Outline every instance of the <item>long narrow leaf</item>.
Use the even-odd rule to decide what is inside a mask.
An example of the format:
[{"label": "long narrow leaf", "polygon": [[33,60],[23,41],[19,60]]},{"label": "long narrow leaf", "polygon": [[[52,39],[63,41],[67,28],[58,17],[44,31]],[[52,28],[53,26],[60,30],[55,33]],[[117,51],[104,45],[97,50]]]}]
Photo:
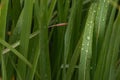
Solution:
[{"label": "long narrow leaf", "polygon": [[90,80],[90,65],[92,53],[92,41],[93,39],[92,40],[93,36],[94,23],[96,14],[97,4],[93,3],[90,8],[89,11],[88,17],[86,23],[84,32],[83,36],[83,40],[81,50],[80,62],[79,66],[80,64],[79,69],[79,80]]}]

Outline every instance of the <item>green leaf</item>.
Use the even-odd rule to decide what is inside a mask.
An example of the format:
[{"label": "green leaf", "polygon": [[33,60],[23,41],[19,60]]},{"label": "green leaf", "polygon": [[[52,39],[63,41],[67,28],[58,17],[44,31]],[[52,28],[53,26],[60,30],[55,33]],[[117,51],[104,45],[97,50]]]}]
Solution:
[{"label": "green leaf", "polygon": [[[0,14],[0,38],[4,40],[5,40],[5,35],[6,25],[7,21],[6,23],[7,19],[7,13],[9,0],[1,0]],[[6,59],[4,55],[2,55],[2,51],[4,47],[1,45],[0,46],[0,54],[1,52],[0,56],[0,60],[2,73],[2,80],[7,80],[6,66],[6,62],[5,64]]]},{"label": "green leaf", "polygon": [[[20,39],[20,45],[19,50],[22,55],[27,59],[28,53],[29,39],[31,28],[32,19],[33,7],[33,0],[25,0],[24,5],[23,13],[22,22],[22,27]],[[18,60],[18,71],[19,71],[21,75],[23,80],[25,80],[26,74],[26,66],[22,61]]]},{"label": "green leaf", "polygon": [[90,70],[91,66],[90,65],[92,54],[92,48],[93,34],[94,24],[96,13],[97,5],[98,4],[95,3],[91,4],[91,6],[89,10],[88,17],[86,22],[85,29],[83,34],[83,38],[81,50],[80,60],[79,67],[79,80],[90,80]]}]

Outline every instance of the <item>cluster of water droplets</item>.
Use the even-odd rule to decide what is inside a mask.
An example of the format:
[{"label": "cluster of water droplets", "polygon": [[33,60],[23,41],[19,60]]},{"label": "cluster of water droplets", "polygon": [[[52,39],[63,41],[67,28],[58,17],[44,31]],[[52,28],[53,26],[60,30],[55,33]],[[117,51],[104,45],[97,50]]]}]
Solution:
[{"label": "cluster of water droplets", "polygon": [[88,32],[86,33],[89,33],[85,36],[85,38],[86,36],[85,41],[82,45],[82,46],[81,50],[86,52],[87,54],[88,52],[88,47],[90,46],[90,42],[91,36],[90,37],[91,33],[91,28],[93,27],[92,23],[93,25],[93,21],[89,21],[88,25],[87,23],[88,28]]},{"label": "cluster of water droplets", "polygon": [[86,47],[89,47],[90,43],[90,37],[89,34],[86,38],[85,43],[82,44],[82,47],[81,49],[84,53],[84,50],[87,54],[88,52],[88,48]]},{"label": "cluster of water droplets", "polygon": [[[94,18],[96,13],[95,4],[94,6],[90,8],[89,13],[90,11],[89,15],[90,14],[88,17],[87,23],[86,24],[85,33],[82,45],[81,51],[87,53],[89,52],[89,48],[91,43],[90,39],[91,41],[91,37],[93,30],[92,32],[94,25]],[[96,6],[97,6],[97,5],[96,4]],[[86,35],[86,33],[87,33],[87,34]]]}]

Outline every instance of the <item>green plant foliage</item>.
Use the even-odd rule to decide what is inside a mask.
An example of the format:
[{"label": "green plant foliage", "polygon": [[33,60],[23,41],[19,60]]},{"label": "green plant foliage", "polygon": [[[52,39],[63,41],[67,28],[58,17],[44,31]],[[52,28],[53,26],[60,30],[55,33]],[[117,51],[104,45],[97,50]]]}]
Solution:
[{"label": "green plant foliage", "polygon": [[120,80],[120,35],[119,37],[120,31],[120,13],[119,0],[0,0],[0,58],[0,80],[58,80]]}]

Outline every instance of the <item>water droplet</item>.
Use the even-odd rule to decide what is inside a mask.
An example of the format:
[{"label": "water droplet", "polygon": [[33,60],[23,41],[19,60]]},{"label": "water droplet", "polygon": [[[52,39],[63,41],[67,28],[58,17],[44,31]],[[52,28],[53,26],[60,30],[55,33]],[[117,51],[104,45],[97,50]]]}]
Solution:
[{"label": "water droplet", "polygon": [[96,10],[94,10],[94,13],[96,13]]},{"label": "water droplet", "polygon": [[88,53],[88,50],[86,50],[86,53]]},{"label": "water droplet", "polygon": [[108,4],[110,1],[111,0],[107,0]]},{"label": "water droplet", "polygon": [[90,40],[90,38],[91,37],[87,36],[87,40]]},{"label": "water droplet", "polygon": [[105,0],[104,0],[104,4],[105,2]]},{"label": "water droplet", "polygon": [[89,43],[87,43],[87,46],[89,46]]},{"label": "water droplet", "polygon": [[94,21],[90,21],[90,24],[94,23],[92,22]]},{"label": "water droplet", "polygon": [[102,19],[103,23],[105,20],[106,19]]},{"label": "water droplet", "polygon": [[81,50],[84,50],[84,48],[81,48]]}]

